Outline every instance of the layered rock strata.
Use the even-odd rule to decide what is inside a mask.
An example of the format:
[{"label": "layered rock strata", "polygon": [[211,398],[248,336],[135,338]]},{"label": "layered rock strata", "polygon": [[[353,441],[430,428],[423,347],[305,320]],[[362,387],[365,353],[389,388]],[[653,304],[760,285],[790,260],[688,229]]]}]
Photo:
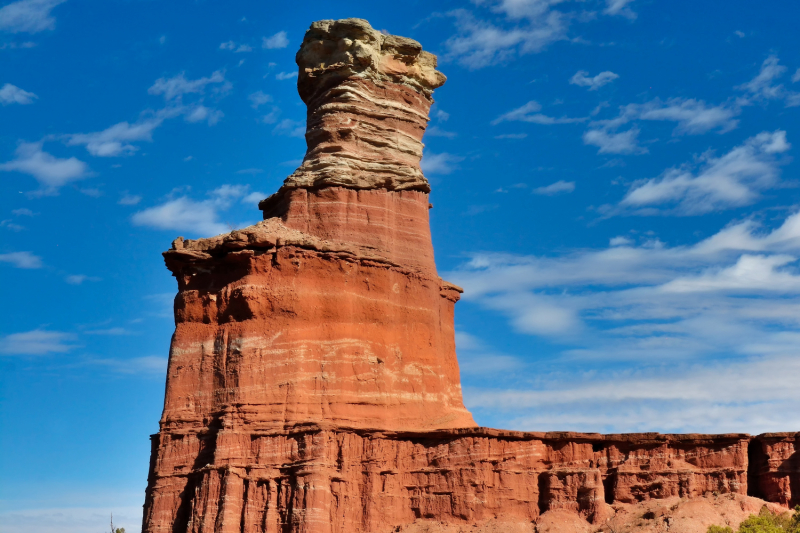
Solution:
[{"label": "layered rock strata", "polygon": [[707,493],[757,496],[784,506],[800,503],[799,435],[614,435],[508,432],[478,428],[463,404],[454,341],[453,314],[461,289],[441,279],[436,272],[428,218],[430,187],[419,166],[433,90],[446,80],[436,69],[436,59],[413,40],[381,34],[359,19],[314,22],[297,55],[299,93],[308,106],[307,152],[303,162],[276,193],[259,204],[265,220],[253,226],[208,239],[175,241],[164,257],[178,284],[164,408],[158,435],[154,435],[143,525],[144,533],[387,532],[431,522],[462,527],[500,520],[529,532],[543,517],[565,512],[586,523],[601,524],[615,514],[615,506],[668,498],[694,498]]}]

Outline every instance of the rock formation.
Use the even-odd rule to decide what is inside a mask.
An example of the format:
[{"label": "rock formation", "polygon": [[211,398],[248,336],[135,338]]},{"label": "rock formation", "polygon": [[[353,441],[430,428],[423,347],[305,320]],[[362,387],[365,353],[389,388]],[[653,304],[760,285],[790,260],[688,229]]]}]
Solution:
[{"label": "rock formation", "polygon": [[259,203],[264,222],[209,239],[174,241],[164,260],[179,282],[164,408],[158,435],[154,435],[143,525],[144,533],[201,533],[451,531],[478,525],[496,531],[544,531],[564,516],[597,530],[627,505],[716,494],[759,497],[783,506],[800,503],[800,434],[704,435],[525,433],[478,428],[463,404],[454,341],[453,314],[461,289],[437,277],[428,219],[430,187],[419,167],[432,92],[446,80],[436,69],[436,59],[413,40],[379,33],[361,19],[316,22],[310,28],[297,55],[299,93],[308,107],[306,157],[277,193]]}]

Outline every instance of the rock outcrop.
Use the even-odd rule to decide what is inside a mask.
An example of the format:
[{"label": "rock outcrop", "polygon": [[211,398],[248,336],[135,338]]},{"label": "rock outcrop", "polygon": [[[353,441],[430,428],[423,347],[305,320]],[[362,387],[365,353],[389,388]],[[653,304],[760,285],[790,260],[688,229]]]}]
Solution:
[{"label": "rock outcrop", "polygon": [[158,435],[154,435],[143,525],[145,533],[189,533],[457,531],[479,526],[485,531],[595,531],[630,506],[731,494],[734,502],[756,497],[784,506],[800,503],[800,434],[704,435],[525,433],[478,428],[463,404],[454,341],[453,314],[461,289],[439,278],[435,265],[428,218],[430,187],[419,167],[432,92],[446,80],[436,69],[436,59],[413,40],[381,34],[361,19],[314,22],[297,55],[299,93],[308,106],[307,152],[303,162],[276,193],[259,204],[265,220],[253,226],[208,239],[175,241],[164,257],[178,284],[164,408]]}]

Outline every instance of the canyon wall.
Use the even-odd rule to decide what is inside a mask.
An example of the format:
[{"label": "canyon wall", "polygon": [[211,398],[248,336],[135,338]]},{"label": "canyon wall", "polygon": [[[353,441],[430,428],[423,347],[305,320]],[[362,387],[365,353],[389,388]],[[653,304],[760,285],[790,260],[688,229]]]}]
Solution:
[{"label": "canyon wall", "polygon": [[462,289],[441,279],[436,272],[428,218],[430,187],[419,166],[433,91],[446,80],[436,69],[436,59],[413,40],[379,33],[361,19],[314,22],[297,55],[299,93],[308,107],[307,152],[302,164],[275,194],[259,203],[265,219],[256,225],[207,239],[177,239],[163,257],[178,283],[164,407],[158,435],[154,435],[143,523],[144,533],[391,532],[428,520],[460,528],[499,519],[524,527],[534,527],[546,513],[567,512],[588,524],[603,524],[616,514],[615,505],[717,494],[749,495],[784,506],[800,503],[800,434],[704,435],[525,433],[478,428],[462,401],[452,315]]}]

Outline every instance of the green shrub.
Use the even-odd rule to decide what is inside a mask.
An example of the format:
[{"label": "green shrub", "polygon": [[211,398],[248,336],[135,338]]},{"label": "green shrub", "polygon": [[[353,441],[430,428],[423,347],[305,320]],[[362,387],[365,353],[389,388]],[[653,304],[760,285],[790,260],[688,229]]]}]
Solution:
[{"label": "green shrub", "polygon": [[[794,514],[786,513],[778,515],[774,514],[768,510],[766,506],[762,508],[758,515],[752,515],[740,524],[739,528],[736,533],[800,533],[800,504],[794,508]],[[708,528],[707,533],[734,533],[733,528],[713,525]]]},{"label": "green shrub", "polygon": [[719,526],[713,525],[708,527],[707,533],[734,533],[733,529],[731,527],[727,526]]}]

